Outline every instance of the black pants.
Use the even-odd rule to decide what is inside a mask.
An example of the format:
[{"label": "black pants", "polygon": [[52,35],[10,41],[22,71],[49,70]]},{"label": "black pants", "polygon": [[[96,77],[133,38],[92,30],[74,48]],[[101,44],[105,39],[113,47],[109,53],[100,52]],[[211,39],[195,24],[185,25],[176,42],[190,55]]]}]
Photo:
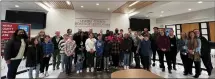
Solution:
[{"label": "black pants", "polygon": [[160,50],[158,52],[160,65],[161,68],[165,68],[164,61],[164,55],[165,55],[168,67],[169,71],[170,70],[172,69],[171,62],[171,56],[170,52],[165,51],[167,52],[165,52]]},{"label": "black pants", "polygon": [[46,72],[47,70],[48,72],[49,65],[49,61],[51,57],[51,56],[47,57],[44,57],[42,60],[41,66],[40,69],[40,73],[44,73],[44,68]]},{"label": "black pants", "polygon": [[202,62],[198,61],[193,61],[193,59],[188,58],[188,62],[187,67],[188,73],[192,73],[192,69],[193,63],[194,62],[195,68],[195,75],[200,75],[201,71],[201,63]]},{"label": "black pants", "polygon": [[10,60],[10,64],[7,64],[8,68],[7,77],[9,79],[15,79],[16,77],[16,73],[19,65],[21,61],[21,59],[17,59],[19,60]]},{"label": "black pants", "polygon": [[87,62],[87,67],[89,68],[94,67],[94,53],[89,53],[88,51]]},{"label": "black pants", "polygon": [[152,59],[155,64],[155,62],[156,58],[157,46],[155,45],[152,46],[153,58]]},{"label": "black pants", "polygon": [[102,68],[102,61],[103,57],[101,56],[97,56],[96,59],[96,69],[99,70]]},{"label": "black pants", "polygon": [[61,60],[60,51],[57,49],[56,48],[53,54],[53,60],[52,61],[53,65],[53,69],[55,69],[55,66],[58,70],[59,69],[60,61]]},{"label": "black pants", "polygon": [[211,73],[212,69],[213,71],[212,61],[211,63],[211,58],[210,54],[206,55],[202,55],[201,57],[204,65],[205,66],[208,73]]},{"label": "black pants", "polygon": [[113,66],[116,67],[119,65],[119,54],[112,54],[112,56]]},{"label": "black pants", "polygon": [[181,53],[180,52],[180,56],[183,64],[184,69],[184,73],[187,74],[188,74],[187,66],[188,62],[188,56]]},{"label": "black pants", "polygon": [[176,66],[176,62],[177,52],[176,48],[171,48],[171,51],[169,52],[170,54],[171,59],[170,57],[171,64],[173,65],[173,68],[177,67]]},{"label": "black pants", "polygon": [[136,64],[136,68],[140,68],[140,55],[139,54],[135,52],[134,55],[135,59],[134,59]]},{"label": "black pants", "polygon": [[149,56],[141,56],[141,62],[143,66],[143,69],[149,70],[150,68],[150,61],[151,61]]}]

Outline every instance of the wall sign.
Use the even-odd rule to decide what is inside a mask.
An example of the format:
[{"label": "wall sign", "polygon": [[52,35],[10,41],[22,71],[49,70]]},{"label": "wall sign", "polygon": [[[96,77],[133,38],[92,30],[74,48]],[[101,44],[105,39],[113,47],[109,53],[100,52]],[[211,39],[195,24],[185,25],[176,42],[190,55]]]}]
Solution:
[{"label": "wall sign", "polygon": [[75,21],[75,26],[78,27],[109,27],[110,25],[110,20],[108,19],[97,19],[83,18],[76,18]]}]

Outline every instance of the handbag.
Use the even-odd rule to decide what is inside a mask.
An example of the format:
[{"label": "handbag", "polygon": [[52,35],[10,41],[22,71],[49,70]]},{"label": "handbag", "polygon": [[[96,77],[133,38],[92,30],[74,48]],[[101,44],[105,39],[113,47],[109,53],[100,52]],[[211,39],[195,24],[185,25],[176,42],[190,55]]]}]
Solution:
[{"label": "handbag", "polygon": [[200,60],[201,57],[199,52],[194,52],[194,61],[200,61],[201,59]]}]

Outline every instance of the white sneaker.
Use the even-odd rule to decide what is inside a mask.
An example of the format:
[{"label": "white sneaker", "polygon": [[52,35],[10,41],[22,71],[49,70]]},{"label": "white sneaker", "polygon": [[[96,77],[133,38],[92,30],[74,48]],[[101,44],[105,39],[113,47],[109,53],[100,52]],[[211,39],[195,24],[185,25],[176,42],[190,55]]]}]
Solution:
[{"label": "white sneaker", "polygon": [[86,71],[89,72],[89,68],[88,67]]},{"label": "white sneaker", "polygon": [[128,67],[124,66],[124,70],[128,69],[126,68]]},{"label": "white sneaker", "polygon": [[91,71],[92,72],[94,72],[94,68],[92,66]]},{"label": "white sneaker", "polygon": [[45,75],[46,77],[49,76],[48,72],[46,70]]},{"label": "white sneaker", "polygon": [[76,73],[79,74],[79,70],[77,70]]},{"label": "white sneaker", "polygon": [[45,74],[44,73],[40,73],[39,76],[41,78],[45,77]]},{"label": "white sneaker", "polygon": [[129,67],[128,65],[126,69],[129,69]]},{"label": "white sneaker", "polygon": [[82,73],[82,70],[78,71],[81,73]]}]

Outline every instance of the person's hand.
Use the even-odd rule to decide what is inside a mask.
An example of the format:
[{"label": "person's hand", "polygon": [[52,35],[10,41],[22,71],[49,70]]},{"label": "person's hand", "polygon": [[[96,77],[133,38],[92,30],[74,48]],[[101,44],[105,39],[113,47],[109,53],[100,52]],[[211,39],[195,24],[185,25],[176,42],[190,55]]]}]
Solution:
[{"label": "person's hand", "polygon": [[163,47],[161,50],[162,51],[164,51]]},{"label": "person's hand", "polygon": [[163,51],[166,51],[166,49],[163,49]]},{"label": "person's hand", "polygon": [[136,51],[136,54],[138,54],[138,51]]},{"label": "person's hand", "polygon": [[6,63],[9,64],[12,62],[10,60],[6,60]]}]

